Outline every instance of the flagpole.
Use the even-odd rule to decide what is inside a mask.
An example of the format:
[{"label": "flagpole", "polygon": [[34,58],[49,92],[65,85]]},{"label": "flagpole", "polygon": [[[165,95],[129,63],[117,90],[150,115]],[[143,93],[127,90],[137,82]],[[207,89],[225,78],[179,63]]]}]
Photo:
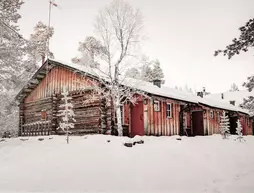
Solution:
[{"label": "flagpole", "polygon": [[51,0],[49,0],[49,8],[48,23],[48,31],[47,48],[46,53],[47,57],[46,61],[47,59],[46,68],[46,96],[48,93],[48,79],[47,75],[49,70],[49,60],[48,62],[50,53],[49,49],[49,45],[50,41],[49,42],[50,36],[50,29],[51,13]]},{"label": "flagpole", "polygon": [[52,4],[51,6],[51,0],[49,0],[49,9],[48,22],[48,40],[47,45],[48,43],[47,48],[47,58],[49,58],[49,41],[50,37],[49,36],[50,36],[49,31],[50,33],[51,18],[51,8]]}]

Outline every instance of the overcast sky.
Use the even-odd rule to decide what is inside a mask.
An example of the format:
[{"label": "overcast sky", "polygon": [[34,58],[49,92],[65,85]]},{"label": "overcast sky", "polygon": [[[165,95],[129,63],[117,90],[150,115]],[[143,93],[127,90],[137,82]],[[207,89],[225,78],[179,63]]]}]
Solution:
[{"label": "overcast sky", "polygon": [[[246,23],[247,20],[254,17],[254,0],[128,0],[133,6],[140,9],[145,19],[145,32],[148,38],[143,45],[143,52],[152,59],[159,59],[165,74],[166,85],[170,87],[187,85],[192,88],[198,90],[205,86],[207,91],[214,93],[226,91],[234,81],[239,87],[250,75],[254,74],[254,51],[244,53],[230,60],[223,56],[213,57],[214,50],[223,48],[230,43],[234,37],[238,37],[239,33],[238,28]],[[70,62],[71,58],[77,55],[78,42],[84,40],[86,36],[93,35],[93,23],[97,12],[111,1],[109,0],[59,0],[55,1],[61,6],[59,10],[54,7],[52,11],[52,25],[55,29],[55,33],[50,43],[50,47],[55,56],[55,59]],[[26,0],[21,10],[22,19],[19,21],[21,32],[27,39],[33,31],[33,28],[38,21],[42,21],[48,24],[48,0]]]}]

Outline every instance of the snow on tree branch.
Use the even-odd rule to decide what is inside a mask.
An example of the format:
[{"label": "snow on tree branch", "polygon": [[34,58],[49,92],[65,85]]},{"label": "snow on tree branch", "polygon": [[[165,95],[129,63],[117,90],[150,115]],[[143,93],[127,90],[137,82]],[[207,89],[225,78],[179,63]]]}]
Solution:
[{"label": "snow on tree branch", "polygon": [[243,26],[239,27],[240,35],[238,38],[234,38],[232,41],[233,43],[227,46],[226,47],[224,50],[216,50],[214,54],[215,57],[221,53],[223,53],[224,56],[228,56],[228,59],[231,59],[233,56],[238,55],[239,55],[241,51],[247,52],[249,48],[253,48],[254,46],[254,18],[252,18]]}]

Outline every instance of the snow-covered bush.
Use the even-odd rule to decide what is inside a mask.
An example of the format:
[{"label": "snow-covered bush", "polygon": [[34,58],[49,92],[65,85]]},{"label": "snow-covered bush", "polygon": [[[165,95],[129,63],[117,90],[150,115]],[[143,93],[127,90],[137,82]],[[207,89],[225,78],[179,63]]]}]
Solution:
[{"label": "snow-covered bush", "polygon": [[64,103],[60,105],[60,110],[57,112],[59,113],[58,116],[62,118],[62,122],[59,123],[59,128],[63,130],[66,134],[66,139],[68,145],[69,142],[69,135],[70,131],[69,130],[70,128],[74,128],[74,124],[73,122],[77,121],[74,118],[75,115],[73,109],[73,105],[69,100],[73,99],[67,95],[70,95],[65,86],[63,93],[61,94],[63,95],[62,99],[64,102]]},{"label": "snow-covered bush", "polygon": [[0,136],[3,136],[4,132],[10,132],[11,136],[17,136],[18,132],[18,118],[19,120],[18,105],[14,102],[14,98],[16,93],[12,91],[7,91],[0,94],[0,126],[1,124],[0,131]]},{"label": "snow-covered bush", "polygon": [[220,120],[220,131],[223,138],[224,139],[226,139],[228,137],[230,129],[229,130],[229,125],[230,125],[228,116],[227,116],[225,111],[224,110]]},{"label": "snow-covered bush", "polygon": [[236,134],[238,135],[236,139],[237,141],[238,139],[241,143],[241,141],[245,139],[243,139],[242,128],[241,123],[238,118],[237,123]]}]

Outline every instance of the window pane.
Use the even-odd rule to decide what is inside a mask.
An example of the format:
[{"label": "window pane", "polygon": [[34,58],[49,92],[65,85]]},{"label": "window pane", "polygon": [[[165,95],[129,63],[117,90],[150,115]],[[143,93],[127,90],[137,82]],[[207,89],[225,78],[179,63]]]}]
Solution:
[{"label": "window pane", "polygon": [[171,110],[171,105],[169,104],[167,104],[167,110],[171,111],[169,110]]},{"label": "window pane", "polygon": [[166,115],[167,117],[171,117],[171,104],[167,104]]},{"label": "window pane", "polygon": [[159,101],[155,101],[154,104],[154,111],[160,111],[160,102]]}]

